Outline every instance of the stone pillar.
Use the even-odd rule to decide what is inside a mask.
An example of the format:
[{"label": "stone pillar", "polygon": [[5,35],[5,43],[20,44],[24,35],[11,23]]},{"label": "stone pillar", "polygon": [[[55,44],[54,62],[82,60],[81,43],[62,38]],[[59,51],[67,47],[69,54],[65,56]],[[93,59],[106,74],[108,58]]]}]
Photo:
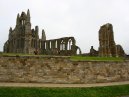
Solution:
[{"label": "stone pillar", "polygon": [[105,57],[109,57],[114,56],[116,51],[114,37],[113,31],[113,27],[112,24],[107,23],[107,24],[104,25],[100,27],[99,34],[99,45],[100,43],[99,50],[99,56]]},{"label": "stone pillar", "polygon": [[112,24],[107,23],[107,24],[104,25],[100,27],[99,34],[99,56],[106,57],[118,57],[126,55],[125,54],[123,49],[122,46],[118,45],[115,44],[114,37],[113,27]]}]

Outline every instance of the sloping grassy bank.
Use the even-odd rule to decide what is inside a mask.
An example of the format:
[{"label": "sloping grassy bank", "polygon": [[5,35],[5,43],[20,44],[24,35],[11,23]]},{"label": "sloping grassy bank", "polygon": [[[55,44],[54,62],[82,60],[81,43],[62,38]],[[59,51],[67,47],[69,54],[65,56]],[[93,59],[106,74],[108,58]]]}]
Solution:
[{"label": "sloping grassy bank", "polygon": [[0,53],[0,56],[34,56],[34,54],[29,54],[17,53]]},{"label": "sloping grassy bank", "polygon": [[74,61],[124,61],[124,58],[120,57],[95,57],[81,56],[71,56],[71,60]]},{"label": "sloping grassy bank", "polygon": [[129,95],[129,85],[123,85],[119,86],[115,86],[101,87],[85,88],[26,88],[24,87],[25,88],[17,87],[0,87],[0,97],[119,97],[125,95]]},{"label": "sloping grassy bank", "polygon": [[[75,61],[124,61],[124,57],[98,57],[84,56],[64,56],[66,57],[70,57],[70,60]],[[45,56],[43,57],[47,56],[45,57],[50,56],[55,56],[53,55],[41,55],[43,54],[39,55],[29,54],[15,53],[0,53],[0,56],[38,56],[36,57],[40,56],[39,57]]]}]

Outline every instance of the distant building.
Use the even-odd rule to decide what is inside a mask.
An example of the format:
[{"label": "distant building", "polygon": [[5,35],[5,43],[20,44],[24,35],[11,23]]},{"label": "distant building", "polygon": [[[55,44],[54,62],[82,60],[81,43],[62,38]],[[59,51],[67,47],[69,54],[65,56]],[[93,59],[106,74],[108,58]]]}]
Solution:
[{"label": "distant building", "polygon": [[20,16],[18,13],[16,21],[16,25],[14,29],[10,28],[9,31],[9,36],[7,41],[5,42],[4,47],[4,52],[9,53],[19,53],[32,54],[36,53],[41,54],[58,55],[76,55],[77,49],[81,50],[80,49],[77,45],[76,47],[76,42],[74,38],[75,37],[66,37],[57,39],[47,40],[46,39],[45,31],[43,29],[42,32],[42,37],[40,40],[39,35],[39,30],[38,26],[35,26],[35,29],[31,29],[31,21],[30,16],[30,12],[28,9],[27,14],[24,12],[22,12]]}]

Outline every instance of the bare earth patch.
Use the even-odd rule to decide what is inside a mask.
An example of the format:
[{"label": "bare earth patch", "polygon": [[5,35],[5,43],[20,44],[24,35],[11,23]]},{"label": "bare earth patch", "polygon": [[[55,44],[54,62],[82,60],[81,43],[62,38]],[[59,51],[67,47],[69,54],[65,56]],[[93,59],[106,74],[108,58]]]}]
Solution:
[{"label": "bare earth patch", "polygon": [[96,87],[109,86],[120,85],[124,85],[129,84],[129,81],[125,81],[121,82],[116,82],[106,83],[102,83],[88,84],[53,84],[49,83],[51,84],[37,83],[8,83],[2,82],[1,81],[0,86],[5,87]]}]

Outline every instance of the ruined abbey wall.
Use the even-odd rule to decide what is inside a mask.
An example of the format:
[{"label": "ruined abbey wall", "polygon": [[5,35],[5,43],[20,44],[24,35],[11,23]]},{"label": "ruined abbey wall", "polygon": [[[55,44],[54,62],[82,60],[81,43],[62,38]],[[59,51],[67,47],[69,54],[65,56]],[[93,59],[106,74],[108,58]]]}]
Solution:
[{"label": "ruined abbey wall", "polygon": [[36,53],[35,54],[55,55],[76,55],[78,50],[79,50],[81,54],[81,52],[80,48],[77,46],[76,45],[76,39],[75,41],[74,37],[66,37],[55,39],[48,40],[46,39],[46,35],[44,30],[42,30],[42,36],[40,39],[39,34],[39,27],[37,26],[35,26],[35,29],[31,29],[31,23],[30,12],[28,9],[27,13],[23,12],[22,13],[17,15],[16,24],[15,28],[13,29],[10,27],[8,39],[5,43],[3,49],[4,52],[7,53],[19,53],[32,54]]},{"label": "ruined abbey wall", "polygon": [[43,41],[42,46],[43,54],[50,55],[66,55],[64,56],[69,55],[76,55],[77,54],[77,50],[79,50],[80,55],[81,53],[81,49],[77,46],[76,45],[76,39],[75,41],[74,37],[64,37],[62,38],[54,39]]},{"label": "ruined abbey wall", "polygon": [[48,56],[44,57],[34,56],[0,56],[0,82],[29,82],[48,83],[94,83],[105,82],[124,81],[129,81],[129,63],[128,61],[120,62],[116,62],[110,61],[112,62],[94,61],[71,61],[70,62],[69,57],[65,57],[55,56],[56,57]]}]

